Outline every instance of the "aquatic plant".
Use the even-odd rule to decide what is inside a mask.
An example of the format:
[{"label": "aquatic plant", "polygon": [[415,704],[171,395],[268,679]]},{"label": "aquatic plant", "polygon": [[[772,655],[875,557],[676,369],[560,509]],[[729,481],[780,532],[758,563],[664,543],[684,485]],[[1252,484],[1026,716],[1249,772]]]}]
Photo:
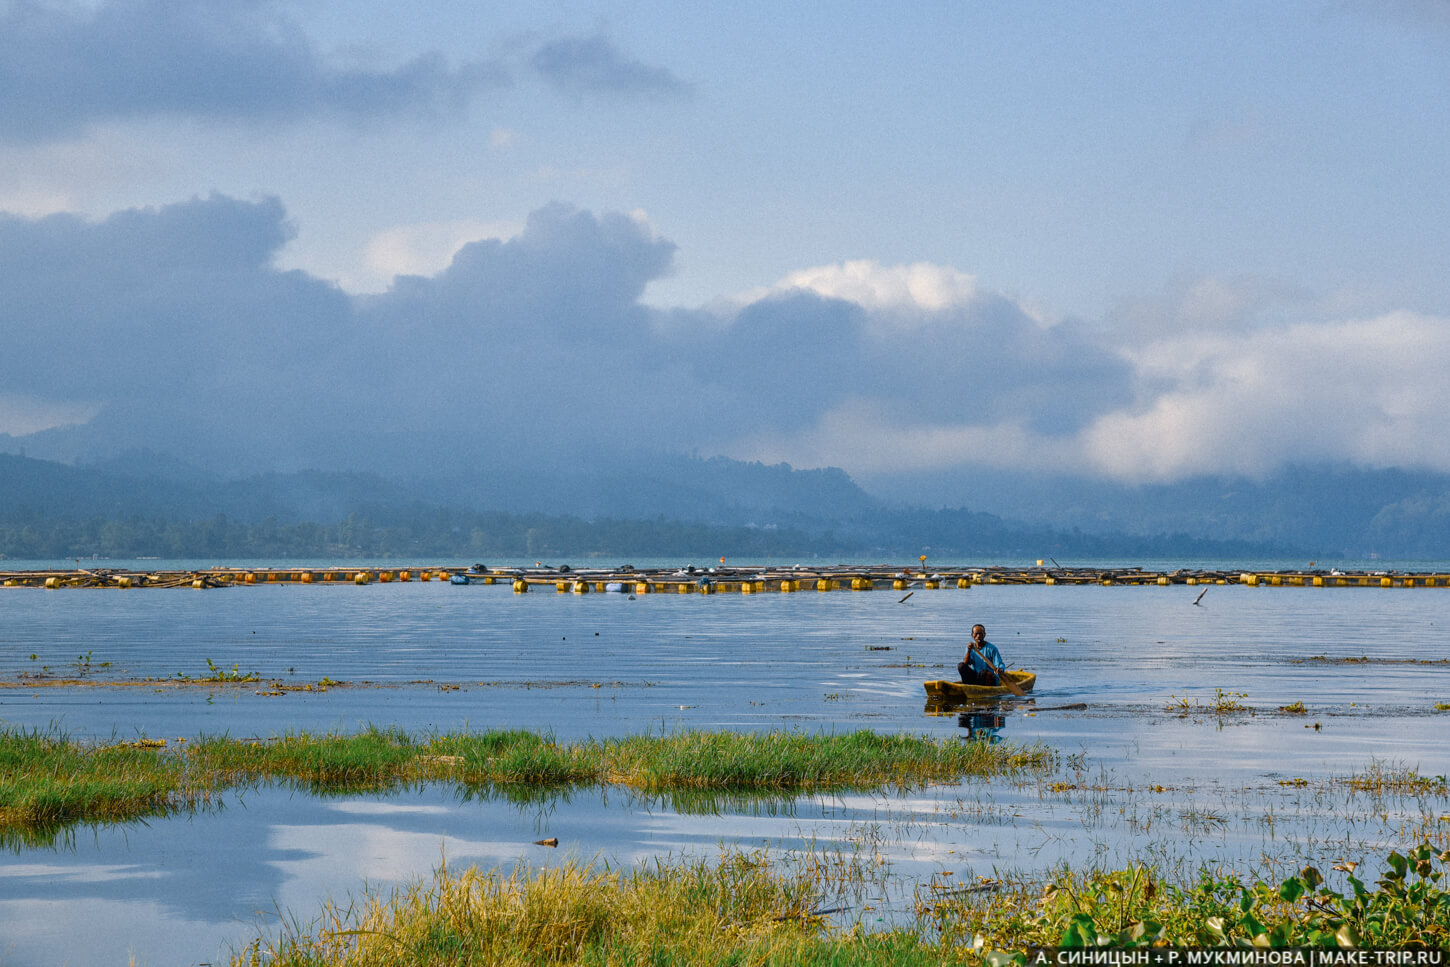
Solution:
[{"label": "aquatic plant", "polygon": [[1329,887],[1319,869],[1310,866],[1278,883],[1244,882],[1231,875],[1202,874],[1197,883],[1185,888],[1165,881],[1148,867],[1080,874],[1064,870],[1034,898],[1030,884],[1017,884],[1013,890],[976,902],[967,897],[932,911],[948,930],[973,932],[979,949],[1008,952],[991,959],[998,963],[1025,963],[1022,950],[1029,947],[1142,947],[1159,945],[1257,947],[1388,947],[1421,946],[1443,949],[1450,941],[1450,892],[1446,891],[1450,852],[1438,852],[1425,842],[1403,853],[1391,852],[1385,859],[1386,870],[1372,889],[1354,875],[1354,865],[1343,866],[1346,893]]},{"label": "aquatic plant", "polygon": [[548,735],[518,730],[414,736],[397,729],[370,728],[353,735],[290,733],[270,740],[204,737],[171,750],[128,743],[97,746],[39,733],[0,733],[0,829],[52,829],[58,824],[88,821],[110,822],[157,814],[206,797],[216,790],[264,782],[286,782],[318,794],[387,790],[424,782],[443,782],[472,791],[544,790],[586,785],[617,785],[651,793],[702,790],[727,793],[868,789],[888,785],[907,786],[1051,768],[1056,759],[1046,748],[972,743],[863,731],[845,734],[694,732],[563,743]]},{"label": "aquatic plant", "polygon": [[105,822],[126,820],[141,815],[161,815],[194,803],[204,793],[183,788],[180,764],[151,741],[96,746],[73,742],[60,735],[29,731],[0,731],[0,842],[10,845],[45,843],[62,827],[81,821]]}]

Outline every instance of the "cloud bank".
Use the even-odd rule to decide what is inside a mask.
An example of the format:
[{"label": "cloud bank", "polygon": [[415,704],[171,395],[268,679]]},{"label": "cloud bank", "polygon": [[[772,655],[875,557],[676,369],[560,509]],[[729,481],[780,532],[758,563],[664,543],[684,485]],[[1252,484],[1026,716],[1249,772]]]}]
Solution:
[{"label": "cloud bank", "polygon": [[436,275],[399,276],[386,294],[355,297],[306,274],[273,265],[293,232],[281,201],[215,195],[161,207],[118,212],[105,219],[0,216],[0,427],[7,449],[74,459],[148,447],[221,469],[351,468],[405,473],[617,459],[649,449],[842,468],[869,481],[934,471],[969,481],[973,469],[1086,474],[1123,481],[1167,481],[1202,473],[1265,474],[1286,463],[1327,460],[1450,471],[1450,444],[1438,427],[1450,404],[1450,326],[1444,318],[1408,312],[1253,324],[1252,303],[1306,305],[1254,280],[1199,280],[1178,300],[1144,300],[1127,324],[1046,321],[957,268],[855,261],[803,269],[743,297],[702,309],[658,310],[640,302],[647,284],[670,273],[677,247],[640,216],[592,213],[557,203],[536,211],[513,237],[470,242]]}]

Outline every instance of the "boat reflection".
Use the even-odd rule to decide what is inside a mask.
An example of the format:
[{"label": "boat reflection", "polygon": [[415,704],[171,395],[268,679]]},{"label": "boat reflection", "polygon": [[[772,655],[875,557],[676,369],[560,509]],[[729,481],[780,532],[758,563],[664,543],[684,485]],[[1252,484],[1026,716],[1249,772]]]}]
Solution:
[{"label": "boat reflection", "polygon": [[945,700],[934,698],[928,700],[924,709],[925,714],[935,716],[956,715],[959,727],[966,730],[964,738],[992,743],[1000,741],[1000,733],[1014,709],[1036,707],[1036,698],[1021,700],[1006,697],[989,699],[969,699],[962,701]]}]

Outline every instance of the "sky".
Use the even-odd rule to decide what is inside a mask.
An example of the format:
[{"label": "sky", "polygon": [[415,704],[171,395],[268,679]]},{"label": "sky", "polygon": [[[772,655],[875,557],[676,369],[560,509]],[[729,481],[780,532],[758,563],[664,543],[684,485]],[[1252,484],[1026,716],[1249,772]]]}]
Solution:
[{"label": "sky", "polygon": [[321,0],[0,0],[0,450],[88,460],[140,447],[235,470],[626,460],[659,451],[841,468],[878,493],[912,485],[968,494],[974,469],[1162,483],[1210,473],[1264,476],[1291,462],[1450,470],[1450,271],[1450,2],[1440,0],[1068,4],[1009,0],[917,4],[415,3]]}]

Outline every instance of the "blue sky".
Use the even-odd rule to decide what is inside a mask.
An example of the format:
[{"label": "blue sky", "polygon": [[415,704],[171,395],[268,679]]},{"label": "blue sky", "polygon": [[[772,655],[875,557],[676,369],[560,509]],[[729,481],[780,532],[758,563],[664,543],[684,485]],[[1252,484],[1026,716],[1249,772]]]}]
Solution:
[{"label": "blue sky", "polygon": [[[250,455],[256,465],[295,466],[316,452],[305,427],[284,419],[239,442],[220,424],[193,431],[120,418],[128,406],[192,406],[207,392],[330,398],[380,387],[494,394],[500,407],[541,388],[590,400],[625,394],[658,412],[680,398],[735,414],[729,421],[660,417],[654,446],[846,470],[884,488],[903,475],[955,477],[971,466],[1157,481],[1221,470],[1262,475],[1288,460],[1450,468],[1450,447],[1433,428],[1450,406],[1447,142],[1450,96],[1450,3],[1435,0],[1076,5],[1023,2],[889,4],[525,4],[111,0],[0,3],[0,281],[13,295],[0,314],[0,432],[35,455],[83,456],[125,446]],[[349,433],[429,434],[424,407],[404,407],[383,426],[359,420]],[[521,444],[495,432],[440,445],[475,454]],[[545,422],[538,437],[564,452],[584,443],[566,421]],[[167,338],[190,324],[235,338]]]}]

